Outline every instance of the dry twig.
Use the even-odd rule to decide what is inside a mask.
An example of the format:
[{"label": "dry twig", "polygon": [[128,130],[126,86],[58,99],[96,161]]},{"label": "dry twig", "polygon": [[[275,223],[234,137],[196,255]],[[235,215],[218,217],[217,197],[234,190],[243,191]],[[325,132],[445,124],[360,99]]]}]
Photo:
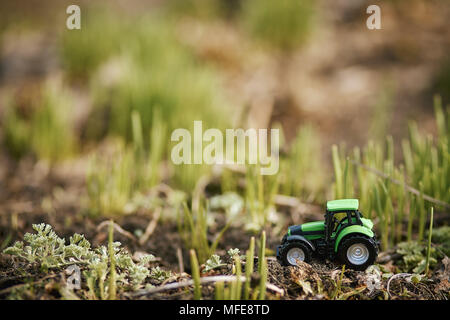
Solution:
[{"label": "dry twig", "polygon": [[[182,288],[194,285],[194,280],[187,280],[185,281],[172,283],[160,286],[146,290],[141,290],[137,292],[129,295],[132,297],[137,297],[148,296],[157,293],[170,290]],[[232,282],[238,279],[236,276],[221,275],[219,276],[202,277],[200,281],[202,285],[203,284],[210,284],[218,282]],[[284,296],[284,290],[272,284],[268,283],[266,286],[267,289],[271,291],[279,294]],[[242,282],[246,282],[246,277],[241,275],[240,280]]]},{"label": "dry twig", "polygon": [[[353,160],[350,160],[352,163],[363,168],[368,171],[373,173],[385,179],[388,179],[395,184],[399,185],[403,185],[406,190],[420,197],[421,193],[421,192],[405,183],[405,184],[400,181],[396,179],[391,177],[383,172],[374,168],[370,167],[366,165]],[[445,202],[434,198],[428,195],[424,194],[422,194],[423,199],[424,199],[432,203],[443,206],[443,207],[450,208],[450,204],[449,204]]]},{"label": "dry twig", "polygon": [[390,290],[389,291],[390,285],[390,283],[393,279],[398,278],[402,278],[407,277],[412,275],[409,273],[399,273],[397,274],[396,274],[390,277],[387,283],[387,285],[386,289],[389,296],[390,297],[391,297]]},{"label": "dry twig", "polygon": [[[135,236],[129,232],[121,228],[118,224],[114,223],[113,223],[115,231],[132,240],[133,241],[137,242],[137,240]],[[105,220],[107,221],[104,221],[97,226],[96,230],[99,231],[110,224],[112,222],[109,220]]]},{"label": "dry twig", "polygon": [[139,240],[139,244],[142,246],[149,238],[153,233],[156,227],[158,221],[161,214],[161,208],[158,207],[155,211],[152,219],[149,223],[145,231],[145,232]]}]

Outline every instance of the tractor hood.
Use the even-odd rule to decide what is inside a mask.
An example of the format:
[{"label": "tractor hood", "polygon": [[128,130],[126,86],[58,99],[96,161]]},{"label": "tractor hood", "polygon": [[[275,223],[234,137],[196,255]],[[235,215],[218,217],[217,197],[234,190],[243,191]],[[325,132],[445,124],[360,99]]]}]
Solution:
[{"label": "tractor hood", "polygon": [[[288,235],[310,235],[319,234],[323,232],[324,232],[325,226],[325,225],[324,221],[315,221],[317,222],[313,222],[305,223],[301,225],[290,226],[288,230]],[[362,218],[361,219],[361,223],[362,221],[364,227],[370,230],[373,228],[373,223],[370,219]]]},{"label": "tractor hood", "polygon": [[289,227],[288,231],[288,235],[304,235],[310,233],[312,233],[323,232],[325,227],[324,222],[325,221],[316,221],[318,222],[313,222],[305,223],[301,225],[298,225]]},{"label": "tractor hood", "polygon": [[365,218],[361,218],[361,220],[363,224],[363,226],[371,230],[373,227],[373,222],[369,219]]}]

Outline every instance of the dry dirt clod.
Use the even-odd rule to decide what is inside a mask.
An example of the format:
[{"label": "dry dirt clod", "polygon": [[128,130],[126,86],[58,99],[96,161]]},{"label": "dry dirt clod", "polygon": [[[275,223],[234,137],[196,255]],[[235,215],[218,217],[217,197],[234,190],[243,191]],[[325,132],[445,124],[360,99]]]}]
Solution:
[{"label": "dry dirt clod", "polygon": [[321,281],[318,274],[312,266],[306,263],[299,261],[298,266],[293,267],[289,267],[290,274],[292,279],[294,283],[301,287],[305,295],[314,295],[314,285],[318,285]]},{"label": "dry dirt clod", "polygon": [[437,270],[435,274],[438,281],[438,283],[436,287],[436,290],[440,291],[449,292],[450,290],[450,258],[446,256],[442,261],[442,263],[441,267]]},{"label": "dry dirt clod", "polygon": [[312,281],[316,282],[321,280],[318,274],[314,268],[309,264],[301,261],[299,261],[298,266],[289,267],[291,277],[295,280],[294,281],[298,280],[305,281]]}]

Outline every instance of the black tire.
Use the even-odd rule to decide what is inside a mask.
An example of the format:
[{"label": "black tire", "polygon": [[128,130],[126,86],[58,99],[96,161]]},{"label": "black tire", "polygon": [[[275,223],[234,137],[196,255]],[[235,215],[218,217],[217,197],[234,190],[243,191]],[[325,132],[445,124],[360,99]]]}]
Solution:
[{"label": "black tire", "polygon": [[[363,235],[357,234],[355,235],[351,235],[344,238],[339,245],[338,252],[338,257],[340,261],[348,267],[355,270],[364,270],[370,265],[374,264],[378,254],[378,247],[376,243],[373,239]],[[364,246],[367,250],[368,255],[367,260],[363,261],[362,259],[361,263],[354,263],[355,259],[350,262],[347,252],[350,248],[354,245],[358,246],[358,243],[362,247],[364,252]],[[351,255],[351,252],[348,253]]]},{"label": "black tire", "polygon": [[299,261],[302,261],[308,263],[311,261],[312,251],[309,246],[305,243],[301,241],[292,241],[294,242],[289,242],[283,246],[281,250],[281,254],[280,256],[282,265],[287,266],[295,266],[296,264],[291,263],[288,258],[288,254],[291,249],[297,248],[303,251],[304,255],[304,259]]}]

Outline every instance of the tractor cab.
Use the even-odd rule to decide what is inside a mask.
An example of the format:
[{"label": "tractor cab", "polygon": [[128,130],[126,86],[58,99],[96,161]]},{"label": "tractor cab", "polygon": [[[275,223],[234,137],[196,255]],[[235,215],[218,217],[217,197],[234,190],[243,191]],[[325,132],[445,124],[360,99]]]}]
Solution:
[{"label": "tractor cab", "polygon": [[[342,199],[340,200],[333,200],[327,202],[327,207],[325,217],[325,239],[327,242],[335,238],[338,233],[347,227],[353,225],[364,225],[363,220],[362,214],[358,210],[359,203],[358,199]],[[371,223],[369,219],[363,219],[368,221]]]}]

